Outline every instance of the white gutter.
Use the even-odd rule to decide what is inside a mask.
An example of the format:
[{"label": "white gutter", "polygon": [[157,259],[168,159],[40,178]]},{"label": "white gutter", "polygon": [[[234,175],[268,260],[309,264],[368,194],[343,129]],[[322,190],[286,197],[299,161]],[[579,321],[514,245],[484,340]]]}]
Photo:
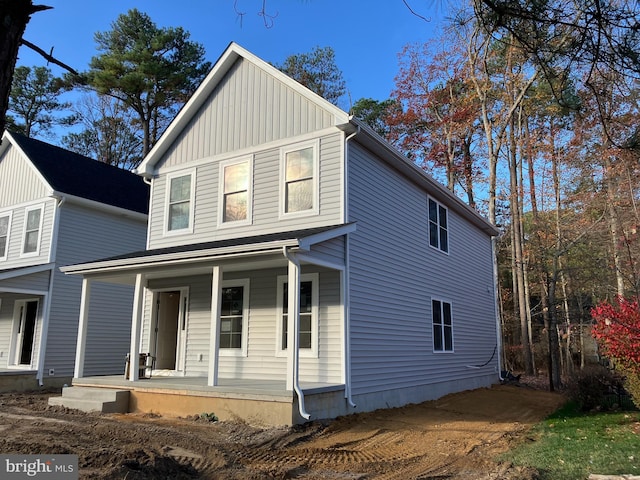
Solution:
[{"label": "white gutter", "polygon": [[83,206],[96,209],[116,215],[131,218],[135,220],[147,221],[148,215],[146,214],[107,204],[77,196],[53,190],[49,192],[49,196],[57,200],[64,199],[72,203]]},{"label": "white gutter", "polygon": [[181,252],[153,255],[145,255],[134,258],[124,258],[113,260],[109,260],[59,267],[62,272],[68,274],[81,274],[90,273],[136,269],[142,267],[150,267],[170,265],[178,263],[183,264],[243,256],[260,255],[280,252],[283,246],[298,246],[297,239],[289,240],[259,243],[250,245],[252,250],[247,251],[247,244],[230,247],[221,247],[205,249],[195,252],[191,250]]},{"label": "white gutter", "polygon": [[[357,405],[353,402],[351,388],[351,348],[350,333],[351,329],[350,324],[350,234],[345,236],[345,269],[343,277],[343,289],[344,293],[343,297],[344,309],[344,343],[345,353],[344,357],[345,381],[345,397],[348,403],[353,409]],[[349,153],[348,142],[355,136],[360,133],[361,129],[358,125],[356,130],[345,138],[345,147],[344,162],[345,166],[344,197],[345,213],[344,223],[349,223],[349,203],[348,192]]]},{"label": "white gutter", "polygon": [[[288,347],[292,349],[293,363],[293,388],[298,397],[299,414],[306,420],[310,419],[310,414],[306,411],[304,403],[304,394],[299,383],[299,330],[300,326],[299,311],[299,295],[295,295],[298,302],[298,307],[294,309],[294,312],[289,308],[289,315],[296,312],[293,321],[294,326],[293,333],[294,342]],[[289,253],[286,246],[283,246],[282,251],[283,255],[288,261],[294,264],[299,276],[300,268],[300,264],[294,254]],[[291,295],[293,291],[291,283],[291,279],[289,279],[289,295]]]}]

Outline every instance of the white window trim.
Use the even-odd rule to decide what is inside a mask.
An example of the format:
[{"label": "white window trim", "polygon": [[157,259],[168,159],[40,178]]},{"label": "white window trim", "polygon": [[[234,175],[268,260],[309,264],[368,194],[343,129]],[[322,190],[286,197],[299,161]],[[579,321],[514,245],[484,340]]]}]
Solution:
[{"label": "white window trim", "polygon": [[[428,240],[429,246],[434,249],[444,254],[449,255],[451,245],[450,238],[450,220],[449,209],[444,205],[432,197],[427,197],[427,208]],[[443,250],[440,245],[440,239],[438,236],[438,247],[432,245],[431,242],[430,223],[431,221],[429,217],[429,201],[433,201],[436,205],[438,209],[441,207],[445,209],[447,218],[447,250]],[[440,221],[439,210],[438,213],[438,234],[440,229]]]},{"label": "white window trim", "polygon": [[[24,213],[23,229],[21,238],[20,257],[31,257],[38,256],[40,253],[42,237],[42,230],[44,218],[44,204],[40,204],[34,206],[25,208]],[[28,214],[32,211],[36,210],[40,210],[40,221],[38,231],[37,249],[33,252],[24,252],[27,228]]]},{"label": "white window trim", "polygon": [[[164,207],[164,225],[163,232],[164,236],[170,236],[188,234],[193,233],[194,225],[195,199],[196,169],[192,169],[190,170],[183,170],[170,173],[166,177]],[[176,230],[169,230],[170,194],[171,183],[172,179],[181,177],[189,175],[191,179],[190,196],[189,224],[187,228]]]},{"label": "white window trim", "polygon": [[241,286],[243,287],[243,303],[242,326],[242,331],[241,348],[219,348],[219,356],[247,357],[248,353],[248,330],[249,316],[250,282],[248,278],[243,279],[221,281],[220,289]]},{"label": "white window trim", "polygon": [[[319,163],[320,139],[315,139],[311,141],[301,142],[284,146],[280,148],[279,196],[279,219],[283,219],[313,216],[319,214]],[[286,203],[285,192],[286,183],[285,179],[286,163],[286,154],[295,151],[305,149],[310,147],[313,148],[313,157],[314,161],[313,172],[314,189],[313,196],[313,208],[306,210],[294,212],[285,212]]]},{"label": "white window trim", "polygon": [[[28,367],[32,370],[40,354],[39,349],[39,331],[41,328],[41,313],[42,303],[40,298],[37,297],[19,298],[14,303],[14,307],[8,357],[7,364],[7,369],[24,369]],[[27,302],[37,302],[37,307],[36,318],[34,328],[34,337],[32,341],[32,352],[30,364],[21,364],[18,360],[18,352],[20,345],[18,345],[18,331],[20,327],[21,319],[19,312],[20,305],[26,306]]]},{"label": "white window trim", "polygon": [[[304,274],[300,276],[300,283],[312,281],[312,313],[311,322],[312,336],[310,349],[302,348],[299,349],[300,357],[313,358],[318,358],[319,332],[319,273],[311,273],[309,274]],[[277,276],[277,304],[276,313],[277,317],[276,326],[276,357],[287,357],[287,349],[282,349],[282,321],[283,311],[282,298],[284,290],[284,284],[288,282],[288,275]]]},{"label": "white window trim", "polygon": [[4,255],[0,256],[0,261],[6,261],[8,257],[10,245],[12,219],[13,211],[9,211],[0,213],[0,218],[8,217],[8,223],[6,237],[6,249]]},{"label": "white window trim", "polygon": [[[451,354],[455,353],[454,315],[453,308],[453,304],[451,301],[436,297],[432,297],[430,300],[431,308],[431,334],[432,332],[431,344],[432,352],[435,354]],[[434,340],[434,322],[433,301],[438,301],[442,304],[446,303],[450,306],[451,316],[451,337],[452,349],[447,351],[444,347],[445,345],[444,328],[443,328],[442,339],[443,350],[436,350]],[[444,318],[443,320],[443,327],[444,327]]]},{"label": "white window trim", "polygon": [[[253,168],[254,164],[253,159],[253,155],[242,157],[219,162],[218,213],[217,223],[219,228],[226,228],[245,225],[251,225],[253,218]],[[229,166],[248,162],[248,167],[249,174],[247,190],[247,218],[243,220],[231,221],[224,222],[224,169]]]}]

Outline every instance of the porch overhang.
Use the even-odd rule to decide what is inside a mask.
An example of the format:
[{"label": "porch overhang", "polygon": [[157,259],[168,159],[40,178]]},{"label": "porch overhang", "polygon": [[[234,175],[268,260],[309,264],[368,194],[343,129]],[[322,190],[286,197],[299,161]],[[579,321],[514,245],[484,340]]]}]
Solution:
[{"label": "porch overhang", "polygon": [[354,223],[346,224],[238,238],[195,244],[191,244],[174,247],[147,250],[85,263],[59,267],[64,274],[102,277],[106,280],[110,277],[115,281],[131,284],[135,283],[135,275],[141,271],[152,271],[156,269],[194,268],[199,264],[214,264],[229,260],[253,259],[275,255],[282,259],[281,251],[285,248],[295,251],[306,252],[314,245],[355,231],[356,227]]}]

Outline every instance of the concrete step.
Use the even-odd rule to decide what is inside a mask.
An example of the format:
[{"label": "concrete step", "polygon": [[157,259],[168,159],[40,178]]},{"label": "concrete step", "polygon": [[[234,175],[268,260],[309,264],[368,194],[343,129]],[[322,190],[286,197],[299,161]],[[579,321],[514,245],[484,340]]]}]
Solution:
[{"label": "concrete step", "polygon": [[128,412],[129,400],[129,391],[104,388],[78,387],[63,387],[62,397],[50,397],[48,404],[54,406],[61,406],[88,412],[117,413],[124,413]]}]

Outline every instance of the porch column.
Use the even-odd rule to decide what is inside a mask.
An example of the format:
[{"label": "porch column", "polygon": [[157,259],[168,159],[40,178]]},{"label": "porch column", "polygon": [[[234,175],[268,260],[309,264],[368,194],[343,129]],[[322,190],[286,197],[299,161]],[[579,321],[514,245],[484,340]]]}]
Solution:
[{"label": "porch column", "polygon": [[83,378],[86,346],[87,333],[89,314],[89,309],[91,289],[91,280],[83,276],[82,284],[80,310],[75,361],[74,374],[74,378]]},{"label": "porch column", "polygon": [[129,358],[129,381],[135,381],[139,380],[139,354],[141,335],[143,307],[144,305],[144,294],[146,286],[146,277],[142,274],[137,274],[136,278],[133,305],[132,320],[131,340]]},{"label": "porch column", "polygon": [[211,307],[210,342],[210,357],[208,375],[208,386],[216,386],[218,382],[219,347],[220,327],[221,303],[222,300],[221,295],[222,269],[217,265],[213,267],[212,276]]},{"label": "porch column", "polygon": [[286,389],[293,391],[296,384],[296,377],[299,365],[299,327],[300,305],[300,266],[289,258],[288,267],[288,304],[287,327],[287,360]]}]

